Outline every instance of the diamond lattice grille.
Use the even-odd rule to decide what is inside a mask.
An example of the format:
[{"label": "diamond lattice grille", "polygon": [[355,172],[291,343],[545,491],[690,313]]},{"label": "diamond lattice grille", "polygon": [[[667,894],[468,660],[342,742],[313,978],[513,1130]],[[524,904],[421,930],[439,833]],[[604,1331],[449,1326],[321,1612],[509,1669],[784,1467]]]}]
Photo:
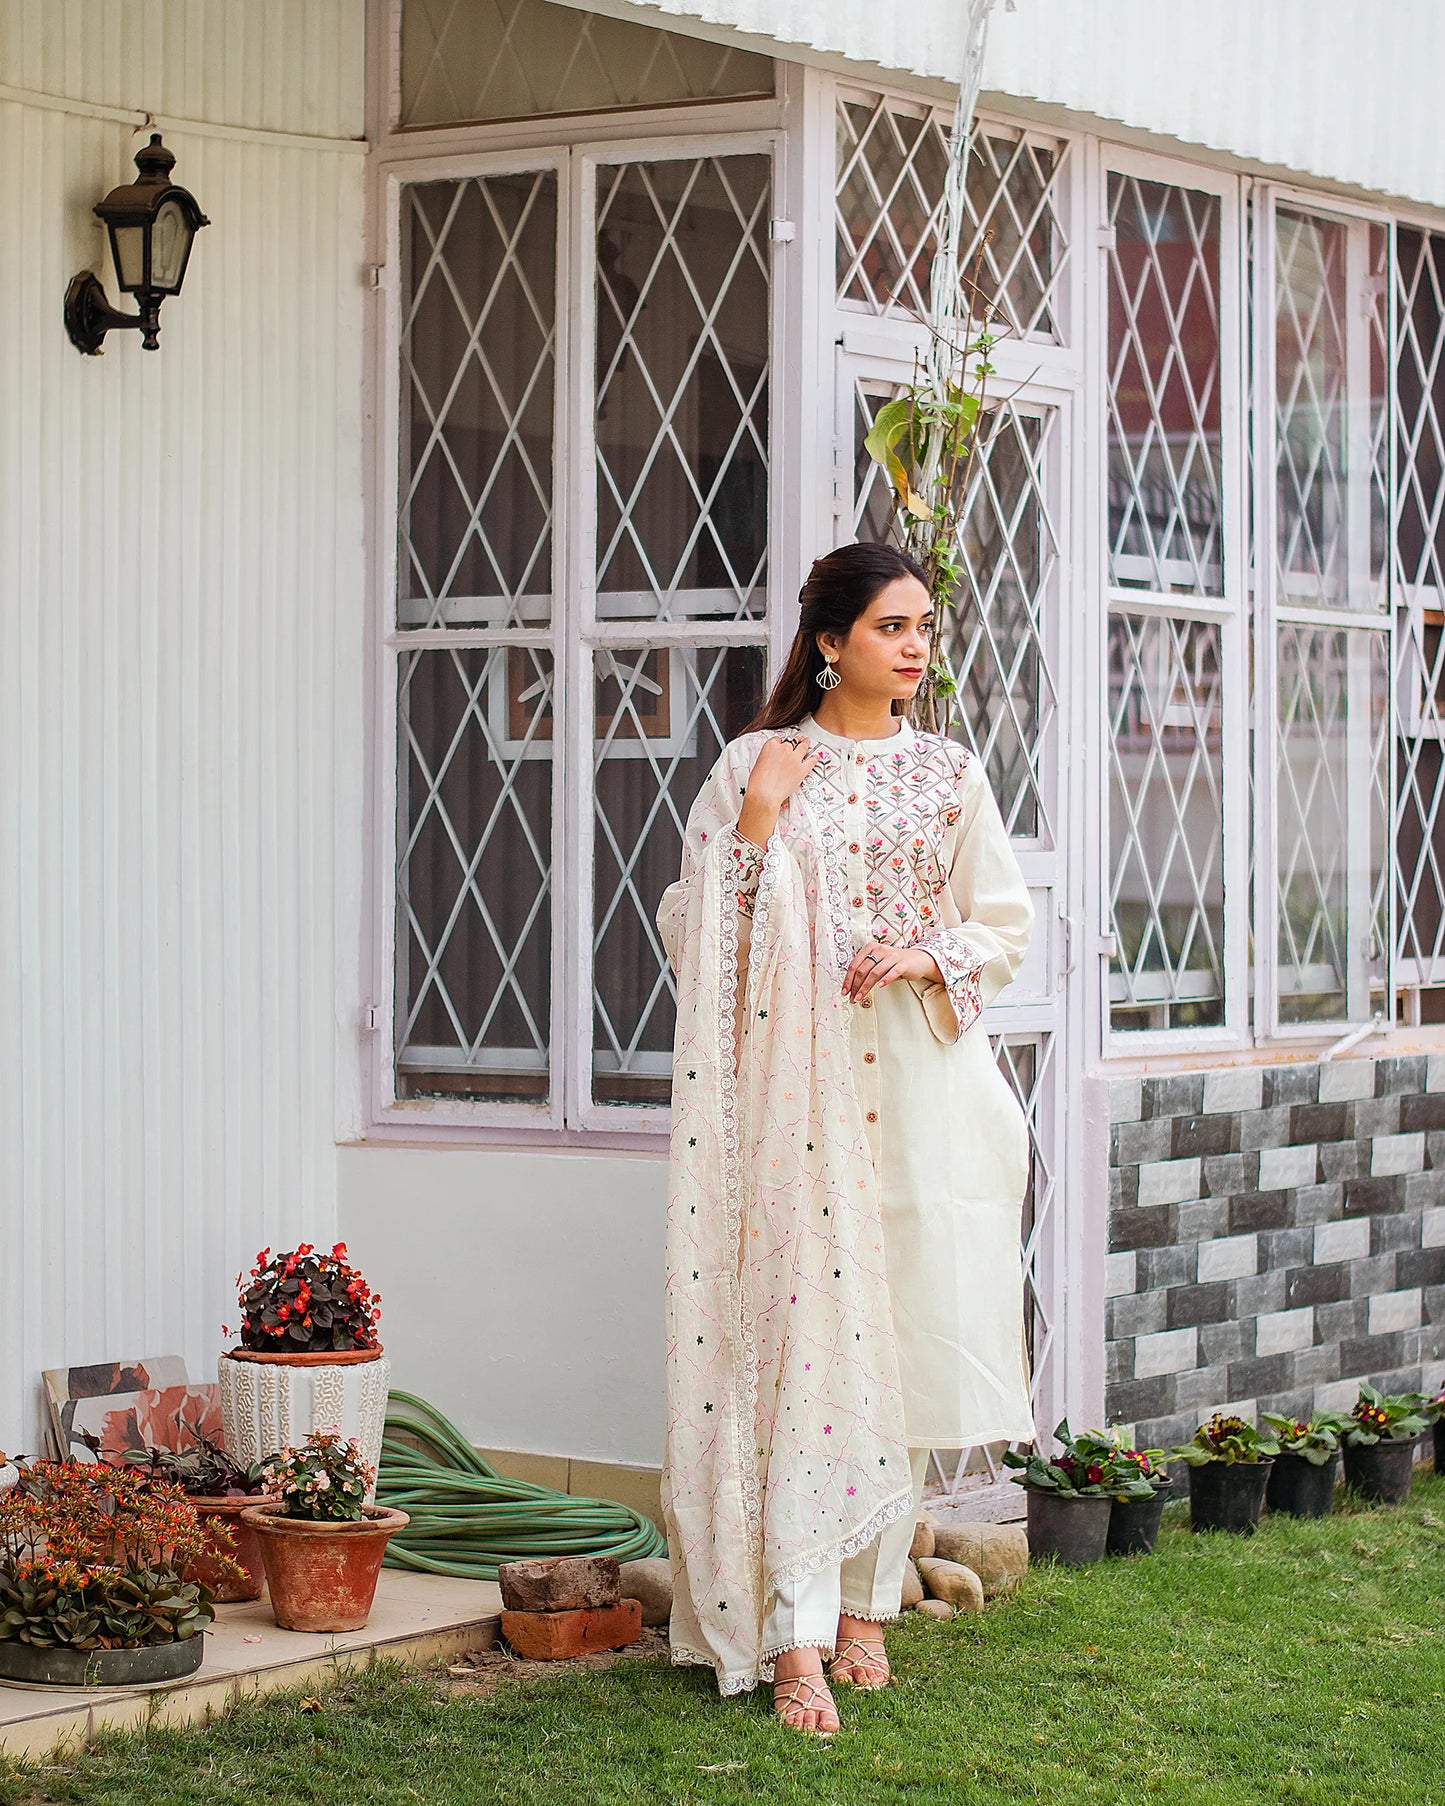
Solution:
[{"label": "diamond lattice grille", "polygon": [[771,58],[658,28],[534,0],[405,0],[402,16],[400,125],[419,126],[619,109],[700,100],[772,94],[775,85]]},{"label": "diamond lattice grille", "polygon": [[403,191],[404,309],[400,346],[402,471],[399,516],[399,617],[404,626],[537,623],[550,616],[557,186],[555,173],[546,172],[410,185]]},{"label": "diamond lattice grille", "polygon": [[1386,838],[1389,810],[1388,687],[1384,636],[1367,630],[1349,631],[1283,624],[1278,637],[1278,708],[1277,817],[1279,1012],[1284,1023],[1360,1019],[1369,1015],[1383,986],[1387,922]]},{"label": "diamond lattice grille", "polygon": [[1218,624],[1118,612],[1109,621],[1110,919],[1117,946],[1110,965],[1111,1023],[1116,1030],[1211,1026],[1223,1021],[1223,819],[1221,789],[1221,631]]},{"label": "diamond lattice grille", "polygon": [[[840,300],[879,315],[927,316],[931,299],[931,265],[937,249],[948,157],[949,115],[881,97],[842,96],[837,111],[837,291]],[[979,124],[972,135],[966,188],[968,213],[960,261],[1014,333],[1059,341],[1067,337],[1062,304],[1070,249],[1063,206],[1067,143],[992,124]]]},{"label": "diamond lattice grille", "polygon": [[1109,257],[1109,558],[1111,583],[1155,592],[1217,597],[1223,594],[1222,539],[1224,525],[1220,415],[1220,200],[1217,196],[1111,172],[1108,178],[1109,220],[1115,239]]},{"label": "diamond lattice grille", "polygon": [[599,1102],[662,1103],[669,1101],[675,1018],[675,982],[654,922],[661,894],[678,872],[686,817],[693,798],[726,742],[738,735],[762,703],[765,672],[764,649],[751,647],[613,648],[597,652],[595,665],[594,1021],[594,1095]]},{"label": "diamond lattice grille", "polygon": [[533,647],[414,649],[403,654],[399,668],[400,775],[397,878],[398,978],[397,1061],[403,1095],[449,1094],[540,1099],[547,1097],[551,939],[552,731],[552,666],[550,653]]},{"label": "diamond lattice grille", "polygon": [[767,218],[771,176],[767,157],[746,156],[619,166],[600,177],[597,224],[597,607],[602,618],[745,618],[762,616],[766,605],[769,345]]},{"label": "diamond lattice grille", "polygon": [[1398,868],[1397,951],[1402,977],[1423,984],[1445,984],[1445,237],[1402,226],[1397,233],[1397,510],[1393,543],[1396,562],[1396,694],[1401,736],[1397,758],[1396,839]]},{"label": "diamond lattice grille", "polygon": [[[958,683],[956,736],[981,758],[1011,835],[1056,844],[1045,757],[1059,708],[1054,669],[1056,631],[1054,594],[1059,555],[1048,499],[1050,476],[1056,457],[1057,412],[1030,413],[1009,402],[988,411],[981,427],[964,511],[958,558],[962,573],[943,646]],[[898,391],[862,381],[854,384],[854,535],[885,541],[896,537],[887,481],[862,444],[878,407]]]}]

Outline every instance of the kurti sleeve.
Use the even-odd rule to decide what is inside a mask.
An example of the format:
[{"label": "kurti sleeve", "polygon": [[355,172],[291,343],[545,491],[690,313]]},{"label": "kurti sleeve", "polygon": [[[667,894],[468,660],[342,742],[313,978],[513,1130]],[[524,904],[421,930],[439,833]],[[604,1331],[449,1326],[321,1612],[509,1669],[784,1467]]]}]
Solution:
[{"label": "kurti sleeve", "polygon": [[915,945],[934,956],[943,981],[917,984],[931,1027],[939,1040],[950,1043],[962,1035],[992,999],[1015,977],[1028,946],[1035,914],[1006,829],[979,761],[970,757],[959,775],[960,813],[947,885],[961,921],[923,936]]},{"label": "kurti sleeve", "polygon": [[694,801],[687,820],[679,877],[663,894],[655,917],[669,959],[675,971],[690,899],[701,885],[704,866],[710,854],[723,858],[728,879],[735,889],[740,916],[751,917],[765,852],[737,831],[736,823],[757,746],[757,736],[748,736],[725,747]]}]

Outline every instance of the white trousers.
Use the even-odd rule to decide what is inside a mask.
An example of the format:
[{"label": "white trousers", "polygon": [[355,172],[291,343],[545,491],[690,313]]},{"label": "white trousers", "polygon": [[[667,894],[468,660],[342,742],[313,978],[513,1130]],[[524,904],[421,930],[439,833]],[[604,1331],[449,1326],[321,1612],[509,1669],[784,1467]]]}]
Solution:
[{"label": "white trousers", "polygon": [[834,1651],[839,1614],[880,1622],[900,1615],[903,1577],[926,1479],[929,1450],[909,1449],[914,1505],[912,1512],[886,1526],[867,1547],[855,1555],[777,1590],[764,1626],[763,1651],[765,1661],[785,1649],[808,1646]]}]

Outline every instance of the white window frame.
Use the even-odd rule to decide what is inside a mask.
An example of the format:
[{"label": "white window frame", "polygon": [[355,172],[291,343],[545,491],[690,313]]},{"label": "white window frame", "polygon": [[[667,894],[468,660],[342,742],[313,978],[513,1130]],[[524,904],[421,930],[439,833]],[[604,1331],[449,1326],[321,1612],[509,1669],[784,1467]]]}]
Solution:
[{"label": "white window frame", "polygon": [[[1093,453],[1085,458],[1098,540],[1089,570],[1098,587],[1091,617],[1096,662],[1085,738],[1092,760],[1090,787],[1099,808],[1094,906],[1098,963],[1097,1001],[1103,1057],[1111,1059],[1233,1050],[1248,1047],[1249,815],[1247,509],[1245,430],[1243,211],[1240,178],[1231,172],[1099,140],[1090,180],[1097,303],[1090,312],[1087,368],[1095,391]],[[1109,895],[1108,631],[1110,615],[1116,611],[1219,624],[1221,681],[1223,950],[1224,1022],[1207,1028],[1120,1030],[1113,1027],[1109,986],[1113,941]],[[1218,600],[1115,586],[1109,581],[1107,517],[1108,252],[1108,176],[1114,173],[1218,196],[1220,200],[1220,404],[1223,594]]]},{"label": "white window frame", "polygon": [[[1393,1018],[1396,947],[1396,762],[1400,716],[1394,688],[1396,429],[1396,320],[1394,217],[1390,211],[1339,199],[1289,184],[1253,183],[1253,267],[1254,571],[1254,746],[1257,853],[1255,863],[1255,1009],[1258,1040],[1282,1042],[1317,1041],[1346,1034],[1372,1020],[1368,1008],[1335,1019],[1290,1023],[1280,1021],[1278,791],[1278,645],[1280,624],[1377,633],[1382,641],[1389,693],[1385,895],[1387,900],[1382,1007],[1388,1024]],[[1313,607],[1285,601],[1279,595],[1276,552],[1276,217],[1280,207],[1333,220],[1383,227],[1387,235],[1386,443],[1388,448],[1388,544],[1380,583],[1381,607],[1365,610]],[[1349,320],[1364,336],[1364,355],[1368,361],[1368,323],[1351,304]],[[1364,531],[1368,542],[1368,486],[1366,482]]]}]

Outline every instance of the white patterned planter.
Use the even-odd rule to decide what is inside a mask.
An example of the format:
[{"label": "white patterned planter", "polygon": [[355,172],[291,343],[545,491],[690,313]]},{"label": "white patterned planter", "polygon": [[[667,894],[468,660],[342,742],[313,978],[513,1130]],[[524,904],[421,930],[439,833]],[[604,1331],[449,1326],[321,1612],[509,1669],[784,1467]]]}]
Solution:
[{"label": "white patterned planter", "polygon": [[[223,1354],[217,1364],[225,1450],[241,1467],[267,1458],[284,1447],[299,1445],[313,1429],[337,1427],[344,1438],[355,1438],[365,1461],[374,1468],[379,1463],[391,1368],[380,1350],[374,1359],[348,1362],[269,1357],[250,1359]],[[374,1484],[366,1502],[374,1502]]]}]

